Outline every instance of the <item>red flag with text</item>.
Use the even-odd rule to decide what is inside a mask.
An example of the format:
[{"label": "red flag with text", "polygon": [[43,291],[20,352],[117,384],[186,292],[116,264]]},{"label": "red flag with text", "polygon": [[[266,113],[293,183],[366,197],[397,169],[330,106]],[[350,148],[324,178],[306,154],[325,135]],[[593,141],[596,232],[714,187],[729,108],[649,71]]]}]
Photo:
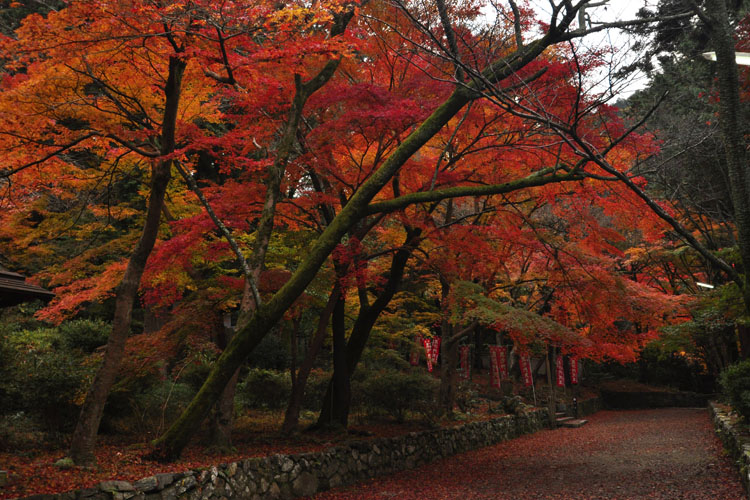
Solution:
[{"label": "red flag with text", "polygon": [[508,350],[504,347],[498,346],[489,346],[490,354],[491,376],[491,385],[499,389],[501,378],[507,378],[507,363],[505,354]]},{"label": "red flag with text", "polygon": [[430,353],[431,359],[433,365],[436,365],[438,360],[440,349],[441,341],[441,337],[433,338]]},{"label": "red flag with text", "polygon": [[428,371],[432,372],[433,368],[432,357],[431,355],[432,339],[428,338],[422,338],[422,342],[426,352],[426,359]]},{"label": "red flag with text", "polygon": [[502,346],[497,349],[496,354],[498,361],[499,371],[501,379],[505,380],[509,378],[508,372],[507,357],[507,347]]},{"label": "red flag with text", "polygon": [[579,365],[578,367],[579,360],[576,358],[570,358],[570,378],[572,384],[579,384],[579,379],[578,375],[579,371]]},{"label": "red flag with text", "polygon": [[424,338],[422,340],[426,353],[428,371],[431,372],[438,359],[441,340],[442,338],[438,337],[434,339]]},{"label": "red flag with text", "polygon": [[532,377],[532,372],[531,367],[530,360],[528,356],[519,356],[519,365],[521,372],[523,381],[525,386],[531,386],[533,382]]},{"label": "red flag with text", "polygon": [[556,369],[556,382],[558,387],[565,387],[564,359],[562,355],[557,356]]}]

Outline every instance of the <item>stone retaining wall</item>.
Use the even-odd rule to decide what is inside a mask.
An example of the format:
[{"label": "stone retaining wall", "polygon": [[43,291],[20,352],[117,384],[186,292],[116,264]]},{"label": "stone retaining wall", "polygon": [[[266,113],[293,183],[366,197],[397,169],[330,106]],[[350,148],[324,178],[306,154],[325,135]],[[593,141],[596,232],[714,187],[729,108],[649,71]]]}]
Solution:
[{"label": "stone retaining wall", "polygon": [[411,433],[403,436],[352,442],[320,452],[253,458],[200,470],[174,474],[158,474],[134,482],[118,481],[106,481],[93,488],[52,495],[37,495],[26,499],[43,500],[166,500],[185,499],[194,500],[213,499],[288,499],[310,495],[335,487],[417,466],[444,457],[498,443],[548,426],[547,410],[536,410],[524,416],[505,416],[482,422],[475,422],[451,428]]},{"label": "stone retaining wall", "polygon": [[579,400],[578,399],[577,410],[573,416],[577,418],[581,418],[595,413],[601,410],[603,405],[601,398],[596,397],[594,398]]},{"label": "stone retaining wall", "polygon": [[733,458],[738,466],[741,480],[750,500],[750,438],[741,436],[733,424],[735,418],[731,417],[726,410],[718,406],[714,402],[710,402],[708,406],[713,419],[715,429],[717,434],[730,454]]},{"label": "stone retaining wall", "polygon": [[604,407],[611,409],[633,409],[652,408],[675,407],[706,407],[709,401],[714,395],[689,392],[622,392],[602,390],[601,394]]}]

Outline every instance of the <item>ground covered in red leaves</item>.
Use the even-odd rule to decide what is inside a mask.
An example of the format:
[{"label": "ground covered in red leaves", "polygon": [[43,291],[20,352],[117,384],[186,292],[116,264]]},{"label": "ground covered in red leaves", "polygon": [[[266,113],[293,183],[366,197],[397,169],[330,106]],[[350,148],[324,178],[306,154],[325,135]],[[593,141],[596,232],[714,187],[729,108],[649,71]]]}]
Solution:
[{"label": "ground covered in red leaves", "polygon": [[335,490],[316,496],[315,500],[332,499],[509,499],[696,499],[737,500],[746,499],[736,470],[728,457],[723,454],[721,444],[715,436],[707,409],[666,409],[616,412],[603,411],[589,417],[589,423],[581,428],[542,431],[494,446],[466,453],[388,477],[379,478],[344,489]]},{"label": "ground covered in red leaves", "polygon": [[97,464],[94,468],[81,468],[61,469],[54,466],[54,462],[65,455],[65,450],[41,452],[31,452],[26,456],[16,453],[0,453],[0,468],[9,471],[9,483],[4,487],[0,487],[0,499],[14,498],[44,493],[55,493],[94,486],[102,481],[113,479],[133,481],[161,472],[180,472],[196,468],[203,468],[215,464],[236,461],[248,456],[259,456],[277,453],[293,453],[315,449],[314,444],[308,443],[301,445],[286,445],[282,443],[256,446],[252,449],[233,455],[210,454],[198,447],[188,448],[179,461],[169,464],[162,464],[146,460],[142,457],[150,450],[140,447],[129,447],[118,443],[101,440],[96,452]]},{"label": "ground covered in red leaves", "polygon": [[[115,439],[100,435],[96,451],[97,465],[92,468],[81,468],[61,469],[54,466],[55,461],[65,456],[66,449],[41,449],[11,452],[0,450],[0,470],[7,470],[9,478],[8,484],[0,488],[0,500],[40,494],[57,493],[72,490],[91,487],[102,481],[115,479],[133,481],[158,473],[177,472],[208,467],[213,465],[238,461],[249,457],[307,452],[321,450],[351,439],[367,439],[371,437],[388,437],[426,429],[423,425],[417,422],[398,423],[389,421],[369,421],[365,424],[352,425],[349,433],[303,433],[290,436],[278,434],[278,421],[266,422],[257,421],[252,424],[253,431],[238,432],[235,441],[237,452],[233,454],[222,454],[211,452],[206,443],[197,443],[184,450],[181,460],[168,464],[149,461],[145,457],[151,450],[146,443],[136,443],[123,437]],[[492,417],[484,412],[474,417],[479,420]],[[464,422],[446,422],[442,425],[458,425]]]}]

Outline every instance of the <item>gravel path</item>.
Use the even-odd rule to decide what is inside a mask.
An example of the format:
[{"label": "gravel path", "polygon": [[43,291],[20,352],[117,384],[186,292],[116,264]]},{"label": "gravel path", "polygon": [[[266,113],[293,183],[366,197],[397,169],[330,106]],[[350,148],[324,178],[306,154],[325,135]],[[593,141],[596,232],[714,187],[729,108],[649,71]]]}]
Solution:
[{"label": "gravel path", "polygon": [[589,417],[589,423],[582,428],[544,431],[490,447],[466,453],[412,470],[318,495],[314,499],[509,499],[696,499],[735,500],[746,499],[736,471],[714,435],[708,412],[703,409],[670,409],[636,411],[603,411]]}]

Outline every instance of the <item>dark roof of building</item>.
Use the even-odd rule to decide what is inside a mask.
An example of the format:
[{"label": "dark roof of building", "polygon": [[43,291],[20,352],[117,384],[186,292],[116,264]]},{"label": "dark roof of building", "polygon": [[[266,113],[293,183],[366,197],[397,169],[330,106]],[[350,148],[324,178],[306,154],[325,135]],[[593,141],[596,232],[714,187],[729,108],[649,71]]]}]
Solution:
[{"label": "dark roof of building", "polygon": [[47,301],[54,297],[54,293],[35,285],[26,282],[24,276],[18,273],[13,272],[0,267],[0,307],[8,307],[19,304],[23,302],[39,299]]}]

